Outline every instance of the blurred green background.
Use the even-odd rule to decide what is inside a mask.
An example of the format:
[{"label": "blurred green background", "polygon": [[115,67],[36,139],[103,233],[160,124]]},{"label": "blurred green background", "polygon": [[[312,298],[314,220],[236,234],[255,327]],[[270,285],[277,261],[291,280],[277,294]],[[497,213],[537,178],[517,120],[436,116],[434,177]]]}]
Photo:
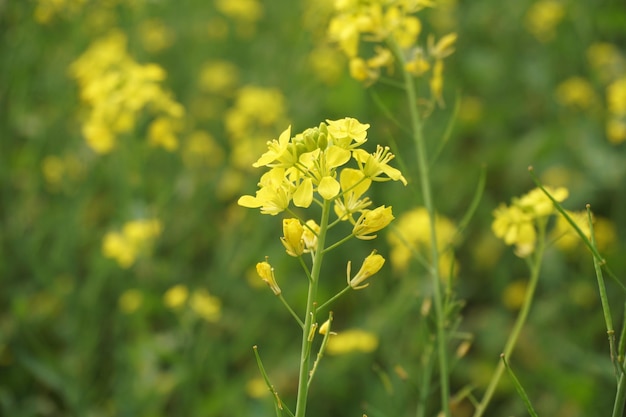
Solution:
[{"label": "blurred green background", "polygon": [[[348,77],[344,58],[324,39],[332,1],[167,0],[0,0],[0,184],[0,414],[8,416],[272,416],[272,406],[254,360],[252,345],[257,345],[274,384],[288,405],[294,401],[300,338],[297,326],[255,274],[254,265],[269,255],[286,297],[301,308],[306,296],[306,280],[280,243],[281,219],[236,206],[239,195],[253,193],[261,172],[250,167],[270,141],[291,124],[295,133],[324,121],[349,116],[371,125],[368,145],[393,145],[410,186],[394,184],[372,189],[374,202],[393,206],[396,217],[421,204],[410,139],[381,111],[380,103],[399,120],[408,121],[404,92],[380,83],[367,88]],[[482,166],[487,170],[487,187],[476,214],[458,247],[457,297],[465,301],[459,331],[473,335],[471,350],[453,366],[452,392],[471,385],[480,398],[514,319],[527,273],[524,263],[491,234],[492,210],[534,187],[526,168],[531,164],[546,183],[570,188],[566,208],[581,211],[588,202],[603,226],[604,251],[614,271],[626,278],[626,149],[618,127],[625,123],[626,83],[626,7],[622,1],[445,1],[420,13],[425,35],[458,32],[457,52],[445,61],[445,107],[435,111],[424,126],[432,155],[458,100],[459,112],[451,140],[431,168],[438,211],[454,222],[460,220],[473,196]],[[590,255],[580,246],[567,251],[551,248],[547,254],[535,304],[511,362],[541,416],[607,416],[612,408],[615,383]],[[427,294],[424,272],[417,263],[405,275],[386,265],[367,290],[348,295],[335,306],[336,330],[360,328],[378,336],[377,350],[325,356],[310,396],[310,416],[413,416],[418,394],[414,379],[423,353],[431,346],[421,309]],[[390,250],[383,233],[377,241],[352,243],[331,254],[324,268],[332,279],[319,291],[329,296],[342,287],[346,260],[357,263],[374,248],[387,257]],[[524,407],[505,376],[487,415],[524,415]],[[134,72],[138,89],[130,81],[126,99],[106,95],[106,62]],[[616,326],[622,325],[624,294],[608,283]],[[81,80],[74,63],[103,38],[110,46],[84,59]],[[96,152],[85,139],[86,125],[97,143],[113,138],[109,152]],[[134,114],[109,125],[98,111],[127,114],[134,104]],[[455,416],[470,416],[472,407],[466,399],[455,405]],[[435,390],[431,416],[438,412]]]}]

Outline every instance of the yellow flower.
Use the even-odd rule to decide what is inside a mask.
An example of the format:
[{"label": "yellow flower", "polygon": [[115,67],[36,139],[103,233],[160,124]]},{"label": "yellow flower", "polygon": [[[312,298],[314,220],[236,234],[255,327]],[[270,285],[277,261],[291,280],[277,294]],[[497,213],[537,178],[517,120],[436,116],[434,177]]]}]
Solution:
[{"label": "yellow flower", "polygon": [[163,298],[164,303],[168,308],[173,309],[177,309],[184,305],[188,298],[189,292],[187,286],[179,284],[170,288],[164,293]]},{"label": "yellow flower", "polygon": [[292,196],[291,185],[285,178],[285,170],[281,168],[273,168],[261,177],[260,184],[261,188],[256,192],[256,196],[245,195],[239,198],[238,204],[244,207],[251,208],[261,208],[261,213],[275,215],[285,210],[288,206]]},{"label": "yellow flower", "polygon": [[428,41],[429,45],[429,54],[438,60],[442,60],[447,57],[454,53],[455,49],[454,48],[457,38],[457,33],[449,33],[441,38],[438,42],[435,43],[434,37],[430,36]]},{"label": "yellow flower", "polygon": [[536,232],[532,214],[524,211],[519,207],[514,205],[509,207],[503,204],[493,211],[494,219],[492,226],[492,231],[498,237],[504,240],[507,245],[516,245],[516,254],[520,257],[527,257],[534,251],[536,240]]},{"label": "yellow flower", "polygon": [[281,295],[281,290],[276,281],[274,274],[274,270],[268,262],[265,261],[257,263],[256,268],[258,274],[264,282],[268,285],[275,295]]},{"label": "yellow flower", "polygon": [[[548,216],[556,211],[552,202],[540,188],[535,188],[518,199],[513,199],[513,204],[523,209],[524,211],[532,213],[534,216],[541,217]],[[565,200],[569,195],[569,191],[564,187],[553,188],[553,187],[546,186],[545,188],[556,201],[561,202]]]},{"label": "yellow flower", "polygon": [[[398,219],[393,231],[388,234],[388,240],[391,246],[390,260],[395,270],[406,271],[416,251],[424,253],[429,251],[431,247],[430,232],[430,222],[427,210],[423,207],[417,207],[402,214]],[[438,215],[434,218],[437,237],[437,246],[440,252],[440,260],[439,269],[442,277],[448,276],[453,266],[457,264],[452,251],[452,245],[457,232],[455,225],[448,218]],[[458,270],[455,266],[454,271]]]},{"label": "yellow flower", "polygon": [[356,290],[365,288],[370,284],[368,283],[361,285],[361,284],[379,271],[385,263],[385,259],[374,250],[370,255],[366,257],[359,271],[354,277],[350,278],[351,268],[351,262],[349,261],[347,265],[347,281],[349,286]]},{"label": "yellow flower", "polygon": [[595,92],[589,81],[581,77],[571,77],[558,85],[556,91],[556,97],[559,103],[565,106],[584,110],[590,108],[596,100]]},{"label": "yellow flower", "polygon": [[565,14],[565,8],[563,4],[557,1],[551,0],[541,0],[534,3],[529,9],[526,14],[525,23],[527,30],[541,42],[547,42],[553,39],[555,35],[556,27],[561,21]]},{"label": "yellow flower", "polygon": [[328,354],[335,355],[344,354],[358,351],[366,353],[372,352],[376,350],[378,346],[378,337],[373,333],[358,329],[350,329],[331,336],[328,340],[326,347],[326,351]]},{"label": "yellow flower", "polygon": [[[377,144],[377,149],[374,154],[370,154],[362,149],[353,150],[353,157],[357,162],[360,169],[366,177],[374,181],[387,181],[389,180],[400,181],[405,185],[408,183],[399,170],[388,165],[388,162],[395,158],[395,157],[390,151],[389,147],[383,147]],[[380,176],[384,174],[387,178]]]},{"label": "yellow flower", "polygon": [[354,226],[352,234],[359,239],[366,240],[370,240],[376,238],[376,235],[372,235],[372,233],[376,232],[386,227],[394,218],[391,207],[385,207],[384,205],[370,211],[369,209],[363,210],[361,215]]},{"label": "yellow flower", "polygon": [[219,320],[221,313],[221,302],[217,297],[210,295],[205,289],[200,289],[193,292],[190,301],[190,306],[193,311],[206,321],[211,322],[215,322]]},{"label": "yellow flower", "polygon": [[119,307],[121,311],[127,314],[130,314],[138,310],[143,302],[143,294],[140,290],[136,289],[128,289],[122,293],[118,301]]},{"label": "yellow flower", "polygon": [[306,221],[302,236],[303,241],[305,246],[305,252],[315,252],[317,249],[317,242],[318,244],[317,236],[319,232],[320,228],[318,224],[313,220]]},{"label": "yellow flower", "polygon": [[294,257],[300,256],[304,251],[304,242],[302,238],[304,232],[304,228],[298,219],[292,218],[288,219],[283,219],[283,230],[284,236],[280,239],[286,249],[287,254]]},{"label": "yellow flower", "polygon": [[335,200],[334,210],[339,219],[344,220],[352,220],[352,214],[362,210],[369,206],[371,202],[369,198],[360,199],[361,197],[369,188],[372,181],[364,175],[362,171],[356,169],[344,168],[340,175],[340,183],[342,191],[342,198]]},{"label": "yellow flower", "polygon": [[[348,117],[338,120],[326,120],[328,127],[328,131],[332,136],[336,140],[332,143],[345,149],[347,149],[362,145],[367,139],[367,129],[371,126],[368,124],[362,124],[356,119]],[[353,139],[356,144],[351,144]]]},{"label": "yellow flower", "polygon": [[159,146],[171,152],[175,151],[178,147],[178,140],[175,133],[178,128],[176,125],[176,121],[168,117],[159,117],[152,122],[149,127],[149,131],[148,135],[150,143],[155,146]]},{"label": "yellow flower", "polygon": [[239,75],[239,70],[233,63],[221,60],[205,62],[201,70],[198,82],[200,89],[205,92],[227,96],[231,96],[238,83]]}]

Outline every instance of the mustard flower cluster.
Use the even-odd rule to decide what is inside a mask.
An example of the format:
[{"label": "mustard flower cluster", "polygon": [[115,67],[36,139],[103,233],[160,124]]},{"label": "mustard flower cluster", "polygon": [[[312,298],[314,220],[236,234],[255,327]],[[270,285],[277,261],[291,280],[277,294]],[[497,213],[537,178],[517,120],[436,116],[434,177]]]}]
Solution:
[{"label": "mustard flower cluster", "polygon": [[[363,196],[373,181],[400,181],[406,185],[406,180],[399,170],[388,165],[395,156],[385,147],[378,146],[376,152],[370,153],[358,148],[366,142],[368,126],[351,117],[339,120],[328,120],[317,127],[308,129],[292,137],[290,126],[278,138],[267,143],[268,149],[252,166],[257,167],[266,167],[270,169],[262,176],[255,196],[246,195],[241,197],[238,202],[242,206],[250,208],[260,208],[263,214],[276,215],[286,210],[292,202],[296,207],[308,208],[314,201],[321,205],[323,200],[333,201],[336,215],[342,221],[350,221],[354,226],[354,233],[357,238],[368,240],[375,237],[374,233],[387,225],[393,218],[390,207],[381,206],[373,210],[366,208],[371,205],[370,199]],[[343,167],[351,160],[355,162],[356,168]],[[359,219],[354,219],[355,213],[360,213]]]},{"label": "mustard flower cluster", "polygon": [[[540,188],[535,188],[528,193],[518,198],[514,198],[509,206],[502,204],[494,210],[493,215],[492,231],[499,238],[503,239],[507,245],[515,245],[515,254],[520,257],[528,257],[533,253],[536,245],[538,227],[544,227],[549,216],[557,212],[552,202],[543,192]],[[557,202],[562,202],[568,197],[569,191],[563,187],[555,188],[545,187]]]},{"label": "mustard flower cluster", "polygon": [[[329,24],[328,35],[331,41],[336,43],[349,60],[350,75],[354,78],[365,83],[373,83],[379,78],[384,68],[389,74],[393,72],[395,58],[392,43],[402,50],[406,70],[417,76],[423,76],[430,71],[430,84],[433,97],[440,101],[443,82],[443,59],[453,53],[457,36],[454,32],[444,36],[437,42],[433,36],[428,36],[426,48],[418,45],[418,39],[422,30],[422,22],[415,14],[426,7],[434,7],[434,2],[427,0],[393,0],[389,1],[377,0],[366,2],[354,0],[335,0],[335,12]],[[361,47],[361,43],[372,43],[373,55],[365,57]]]},{"label": "mustard flower cluster", "polygon": [[167,75],[162,68],[155,64],[140,65],[126,51],[126,37],[121,31],[114,31],[103,38],[96,41],[71,65],[70,69],[80,88],[80,97],[88,108],[88,114],[82,128],[82,132],[89,146],[95,151],[102,154],[110,153],[115,148],[117,135],[130,132],[135,128],[138,119],[144,110],[149,110],[154,117],[148,128],[149,142],[173,152],[178,148],[177,133],[180,129],[184,110],[160,85]]},{"label": "mustard flower cluster", "polygon": [[160,235],[162,228],[160,221],[153,219],[145,219],[132,221],[125,223],[121,231],[117,232],[110,232],[105,235],[102,244],[102,251],[105,257],[114,259],[121,268],[128,268],[133,265],[139,255],[147,250],[156,237]]}]

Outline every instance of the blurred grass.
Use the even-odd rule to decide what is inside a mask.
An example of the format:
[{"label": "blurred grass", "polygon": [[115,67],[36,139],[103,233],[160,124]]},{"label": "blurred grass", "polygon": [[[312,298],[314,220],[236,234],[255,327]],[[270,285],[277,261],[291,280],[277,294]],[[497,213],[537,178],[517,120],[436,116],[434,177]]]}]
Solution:
[{"label": "blurred grass", "polygon": [[[308,1],[254,3],[263,10],[259,19],[225,14],[217,2],[131,2],[90,0],[83,3],[68,1],[43,24],[34,17],[44,1],[0,2],[0,219],[0,414],[14,416],[61,416],[270,415],[271,401],[250,388],[259,377],[251,347],[256,344],[279,393],[286,401],[295,398],[298,330],[265,287],[257,284],[252,266],[268,255],[281,277],[283,292],[297,305],[304,302],[306,283],[299,278],[297,263],[284,259],[279,239],[280,221],[236,206],[238,195],[253,192],[259,173],[235,164],[242,154],[255,160],[259,149],[291,123],[296,132],[327,119],[351,116],[371,125],[371,142],[396,143],[410,183],[418,182],[405,134],[382,114],[367,90],[347,76],[345,69],[334,76],[332,65],[320,70],[323,53],[312,63],[310,54],[319,44],[324,22],[319,3]],[[461,329],[474,335],[472,350],[453,370],[453,391],[472,383],[482,390],[496,363],[514,314],[502,299],[513,281],[526,278],[522,262],[490,235],[491,212],[498,204],[533,187],[525,168],[532,164],[545,182],[568,186],[571,196],[565,206],[578,210],[590,202],[596,215],[610,220],[617,238],[604,250],[614,271],[625,272],[626,206],[624,144],[613,145],[605,138],[607,84],[625,75],[626,9],[620,1],[562,2],[566,12],[550,40],[542,43],[528,31],[525,20],[533,1],[511,4],[484,0],[467,3],[444,2],[443,7],[424,13],[425,28],[436,33],[459,32],[457,50],[446,64],[446,108],[433,114],[425,127],[432,149],[436,149],[458,91],[463,99],[453,137],[433,169],[437,210],[458,221],[470,203],[483,163],[488,171],[485,195],[457,253],[460,264],[458,291],[465,304]],[[607,415],[612,403],[613,376],[590,256],[580,249],[570,254],[552,250],[546,256],[538,297],[515,357],[515,369],[540,415],[569,416]],[[406,381],[393,368],[415,369],[424,353],[428,324],[421,318],[422,272],[416,264],[407,277],[385,270],[360,297],[347,297],[335,307],[335,330],[359,327],[378,333],[380,345],[376,352],[327,357],[320,366],[311,396],[310,414],[332,416],[360,413],[393,416],[412,414],[416,395],[411,376]],[[148,145],[149,115],[141,115],[134,130],[119,137],[114,152],[99,156],[87,146],[80,132],[86,111],[68,68],[94,40],[106,35],[112,27],[127,33],[129,54],[140,64],[158,63],[168,75],[162,84],[186,110],[179,150],[172,152]],[[157,217],[163,230],[128,269],[101,253],[105,233],[121,230],[128,221]],[[278,89],[286,107],[268,125],[251,116],[240,138],[225,122],[243,86]],[[165,306],[162,294],[178,283],[187,286],[192,294],[202,289],[220,300],[220,319],[206,321],[191,304],[175,310]],[[557,85],[574,75],[588,79],[598,100],[582,111],[557,101]],[[235,84],[217,93],[200,81],[203,65],[216,60],[231,62],[238,70]],[[372,249],[365,241],[329,257],[326,273],[337,276],[337,287],[320,289],[328,296],[343,286],[344,258],[356,261]],[[598,41],[613,44],[622,56],[608,76],[587,59],[588,48]],[[411,187],[392,184],[375,199],[390,202],[398,215],[419,204]],[[402,93],[390,87],[378,84],[372,88],[398,120],[407,120]],[[493,415],[523,413],[523,405],[504,381],[492,410]],[[141,38],[146,21],[160,21],[171,38],[160,50]],[[189,139],[193,131],[208,132],[214,140],[214,149],[190,161]],[[131,312],[120,308],[120,297],[128,290],[137,290],[140,301]],[[609,284],[609,300],[620,309],[623,296]],[[462,402],[454,415],[468,416],[468,405]],[[250,138],[251,148],[237,148]]]}]

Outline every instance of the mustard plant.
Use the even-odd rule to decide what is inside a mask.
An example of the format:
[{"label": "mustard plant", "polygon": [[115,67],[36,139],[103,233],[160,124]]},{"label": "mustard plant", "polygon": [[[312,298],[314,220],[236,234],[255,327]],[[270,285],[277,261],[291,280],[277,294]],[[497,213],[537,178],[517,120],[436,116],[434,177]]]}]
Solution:
[{"label": "mustard plant", "polygon": [[[399,181],[406,185],[406,180],[400,171],[388,164],[394,157],[389,148],[378,145],[374,153],[369,153],[360,147],[366,142],[369,125],[349,117],[339,120],[329,120],[293,136],[289,126],[277,139],[267,142],[268,149],[252,166],[268,170],[260,177],[259,188],[254,196],[245,194],[238,200],[239,205],[249,208],[259,208],[262,214],[275,215],[286,213],[291,217],[283,218],[283,235],[280,239],[287,255],[298,259],[308,284],[307,302],[305,308],[294,308],[283,295],[280,285],[286,284],[267,258],[256,265],[257,273],[284,305],[302,332],[296,405],[294,413],[284,404],[266,372],[256,345],[254,351],[262,374],[273,396],[277,417],[286,413],[291,416],[305,417],[309,389],[328,340],[332,335],[332,312],[325,313],[328,318],[322,321],[321,314],[336,300],[349,291],[365,289],[369,284],[368,280],[383,267],[386,259],[375,250],[365,257],[359,271],[353,274],[351,260],[347,260],[346,287],[325,301],[318,298],[318,289],[323,280],[335,279],[335,274],[322,271],[323,259],[330,251],[352,239],[371,240],[394,219],[392,207],[383,205],[370,209],[373,203],[365,194],[374,182]],[[334,242],[327,241],[328,231],[336,227],[344,227],[345,236]],[[314,344],[317,332],[324,337],[315,354]]]}]

